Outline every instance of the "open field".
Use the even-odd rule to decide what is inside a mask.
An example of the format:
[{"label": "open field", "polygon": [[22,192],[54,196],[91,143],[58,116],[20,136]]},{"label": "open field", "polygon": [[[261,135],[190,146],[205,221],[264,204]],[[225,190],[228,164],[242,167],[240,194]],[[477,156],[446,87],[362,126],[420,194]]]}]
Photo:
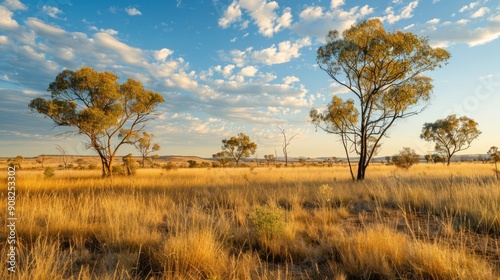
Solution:
[{"label": "open field", "polygon": [[[100,177],[100,171],[57,171],[53,178],[45,179],[42,171],[22,170],[16,173],[17,198],[16,203],[18,252],[16,279],[419,279],[498,279],[500,275],[500,183],[495,181],[491,164],[453,164],[449,167],[431,164],[419,164],[408,170],[398,170],[394,166],[374,165],[368,169],[367,180],[357,183],[349,181],[348,166],[276,168],[191,168],[171,170],[140,169],[134,177],[122,176],[104,179]],[[0,278],[8,280],[9,272],[4,268],[0,273]],[[0,235],[5,241],[8,233],[6,228],[2,228]],[[8,212],[0,210],[0,218],[6,220]],[[5,171],[1,178],[5,186],[7,182]],[[1,245],[2,252],[8,250],[4,241]],[[5,264],[7,257],[3,252],[0,258]],[[6,193],[2,192],[2,201],[6,202]]]}]

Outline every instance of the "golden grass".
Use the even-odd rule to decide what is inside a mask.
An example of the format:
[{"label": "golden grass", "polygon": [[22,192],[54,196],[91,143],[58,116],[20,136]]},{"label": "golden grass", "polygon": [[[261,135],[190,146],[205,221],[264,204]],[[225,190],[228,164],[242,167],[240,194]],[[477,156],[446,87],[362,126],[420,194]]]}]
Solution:
[{"label": "golden grass", "polygon": [[[55,178],[45,179],[41,171],[18,171],[17,176],[17,233],[19,252],[16,279],[166,279],[497,279],[500,275],[500,185],[494,178],[490,166],[481,164],[454,164],[450,166],[420,164],[407,171],[390,166],[374,165],[368,169],[368,180],[358,183],[350,182],[347,166],[324,167],[209,169],[180,169],[167,171],[158,169],[141,169],[135,177],[100,178],[99,171],[56,171]],[[0,230],[0,238],[7,238],[6,228]],[[0,278],[7,279],[8,271],[2,270]],[[6,219],[6,212],[0,212],[0,218]],[[0,260],[7,261],[4,253]]]}]

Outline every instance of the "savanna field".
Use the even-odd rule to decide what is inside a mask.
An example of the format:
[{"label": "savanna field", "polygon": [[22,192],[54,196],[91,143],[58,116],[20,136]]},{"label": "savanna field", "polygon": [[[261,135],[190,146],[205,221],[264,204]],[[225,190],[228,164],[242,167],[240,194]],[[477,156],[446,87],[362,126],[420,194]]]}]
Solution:
[{"label": "savanna field", "polygon": [[[406,170],[380,164],[370,165],[365,182],[351,182],[347,165],[276,168],[277,167],[139,169],[135,176],[116,176],[102,179],[100,170],[57,170],[52,178],[45,178],[42,170],[21,170],[16,173],[17,198],[16,202],[18,255],[16,273],[12,274],[2,268],[0,278],[10,279],[500,279],[500,183],[495,179],[492,164],[475,163],[454,163],[450,166],[420,163]],[[8,229],[2,228],[1,239],[7,239]],[[1,251],[7,253],[7,242],[1,242]],[[1,220],[7,220],[7,211],[0,211]],[[7,181],[5,171],[1,180],[5,186]],[[6,263],[6,253],[2,253],[0,258]],[[1,201],[7,202],[5,190]]]}]

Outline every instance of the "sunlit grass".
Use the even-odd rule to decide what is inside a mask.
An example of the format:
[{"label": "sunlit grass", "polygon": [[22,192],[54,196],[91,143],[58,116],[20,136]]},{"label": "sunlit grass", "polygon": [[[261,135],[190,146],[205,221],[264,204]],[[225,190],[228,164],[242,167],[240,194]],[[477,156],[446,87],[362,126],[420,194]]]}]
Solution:
[{"label": "sunlit grass", "polygon": [[[174,170],[142,169],[133,177],[100,178],[100,171],[57,171],[53,178],[45,179],[41,171],[21,171],[17,173],[17,231],[19,244],[18,279],[143,279],[151,276],[161,279],[366,279],[381,277],[385,279],[494,279],[500,275],[500,186],[487,164],[453,164],[449,167],[430,164],[419,164],[408,170],[399,170],[392,166],[374,165],[368,169],[368,178],[364,182],[352,183],[346,166],[277,168],[260,167],[252,168],[180,169]],[[0,238],[6,238],[6,229],[2,229]],[[0,274],[1,278],[8,277],[5,269]],[[6,212],[0,212],[0,218],[6,219]],[[0,260],[7,260],[4,253]]]}]

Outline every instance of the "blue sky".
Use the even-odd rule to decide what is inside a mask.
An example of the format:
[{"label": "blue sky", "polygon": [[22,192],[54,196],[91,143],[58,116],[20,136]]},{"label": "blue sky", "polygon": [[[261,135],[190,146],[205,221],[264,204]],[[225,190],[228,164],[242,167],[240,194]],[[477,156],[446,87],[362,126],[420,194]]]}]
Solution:
[{"label": "blue sky", "polygon": [[[447,66],[426,74],[434,79],[433,97],[428,108],[420,115],[400,121],[391,129],[379,155],[392,155],[408,145],[422,155],[432,150],[434,146],[419,139],[422,125],[451,114],[466,115],[476,120],[483,133],[466,153],[484,153],[493,145],[500,145],[500,133],[498,128],[500,96],[500,4],[496,1],[395,0],[389,1],[271,1],[267,0],[87,1],[31,1],[5,0],[0,6],[0,156],[56,154],[55,144],[61,145],[71,154],[94,154],[85,148],[83,137],[55,137],[69,128],[55,128],[50,120],[28,112],[27,105],[31,99],[47,95],[46,88],[64,68],[75,70],[87,65],[99,71],[113,71],[123,80],[129,77],[142,81],[145,87],[161,93],[167,102],[159,107],[161,115],[149,124],[147,130],[155,135],[162,148],[160,155],[196,155],[208,157],[219,151],[222,139],[244,132],[257,143],[259,157],[276,152],[281,156],[281,136],[278,127],[283,127],[289,135],[298,134],[288,149],[291,157],[343,156],[341,145],[335,137],[316,130],[307,119],[310,108],[323,108],[335,93],[349,99],[345,90],[334,84],[327,74],[317,68],[314,56],[329,29],[343,30],[360,21],[372,18],[381,18],[387,30],[402,30],[428,37],[432,45],[446,49],[453,55]],[[119,154],[135,151],[127,146]]]}]

